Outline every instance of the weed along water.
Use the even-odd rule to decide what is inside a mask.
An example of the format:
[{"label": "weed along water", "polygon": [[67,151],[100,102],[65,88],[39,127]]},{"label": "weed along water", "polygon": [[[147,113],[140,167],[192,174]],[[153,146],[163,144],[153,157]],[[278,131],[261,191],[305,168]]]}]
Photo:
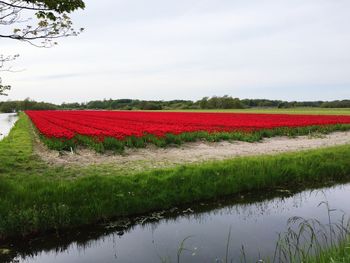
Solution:
[{"label": "weed along water", "polygon": [[211,203],[200,203],[195,206],[175,207],[170,211],[153,213],[152,215],[118,221],[104,225],[98,225],[91,229],[81,229],[49,237],[23,242],[13,242],[2,247],[7,253],[7,258],[4,262],[49,263],[76,263],[99,262],[109,263],[122,262],[225,262],[256,262],[260,259],[273,258],[276,250],[276,243],[279,239],[278,233],[286,232],[288,219],[297,216],[307,219],[311,218],[319,220],[323,224],[328,224],[330,214],[332,222],[339,222],[344,214],[350,215],[350,207],[348,203],[350,196],[350,184],[344,184],[315,190],[308,190],[298,193],[294,193],[288,190],[280,189],[268,194],[248,194],[236,196],[232,198]]},{"label": "weed along water", "polygon": [[18,118],[16,113],[0,113],[0,140],[1,140],[8,134]]}]

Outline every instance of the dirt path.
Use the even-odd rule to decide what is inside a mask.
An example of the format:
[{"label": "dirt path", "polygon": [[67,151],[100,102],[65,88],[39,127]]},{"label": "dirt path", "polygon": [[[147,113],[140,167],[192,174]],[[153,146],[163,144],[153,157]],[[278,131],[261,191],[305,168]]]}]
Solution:
[{"label": "dirt path", "polygon": [[184,144],[178,147],[158,148],[151,145],[143,149],[127,149],[123,155],[113,154],[99,154],[87,149],[78,149],[76,154],[67,153],[60,154],[56,151],[48,150],[36,137],[35,152],[46,162],[53,165],[73,165],[84,166],[94,164],[111,164],[134,170],[141,170],[145,168],[162,167],[180,164],[198,162],[210,160],[221,160],[241,156],[249,156],[256,155],[273,154],[319,148],[346,144],[350,144],[350,131],[347,132],[337,132],[327,135],[318,136],[318,137],[303,136],[295,138],[277,137],[265,139],[261,142],[252,143],[242,142],[230,142],[224,141],[216,143],[200,142]]}]

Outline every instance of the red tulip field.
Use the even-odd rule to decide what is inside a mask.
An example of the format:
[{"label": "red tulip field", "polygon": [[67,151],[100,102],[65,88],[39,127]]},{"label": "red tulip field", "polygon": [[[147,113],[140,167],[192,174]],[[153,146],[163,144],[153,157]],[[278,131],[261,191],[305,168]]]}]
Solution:
[{"label": "red tulip field", "polygon": [[134,147],[142,147],[148,143],[153,143],[159,146],[164,146],[168,144],[178,144],[185,141],[193,141],[199,139],[205,139],[209,141],[232,140],[257,141],[264,137],[269,137],[279,135],[301,135],[313,132],[320,132],[325,133],[330,131],[350,129],[350,116],[328,115],[304,115],[270,114],[228,113],[209,113],[175,112],[109,111],[26,111],[43,139],[49,147],[58,149],[70,147],[80,144],[93,147],[97,150],[101,151],[105,149],[121,149],[125,146]]}]

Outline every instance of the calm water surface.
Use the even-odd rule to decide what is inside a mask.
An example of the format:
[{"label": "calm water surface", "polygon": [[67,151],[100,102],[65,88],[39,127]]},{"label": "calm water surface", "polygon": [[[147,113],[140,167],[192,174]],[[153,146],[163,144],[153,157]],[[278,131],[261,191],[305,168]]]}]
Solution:
[{"label": "calm water surface", "polygon": [[[225,257],[226,240],[231,226],[230,258],[235,262],[240,262],[242,244],[250,262],[255,262],[261,256],[273,256],[279,232],[286,232],[287,220],[293,216],[301,216],[305,218],[316,218],[322,222],[327,224],[327,209],[323,206],[317,206],[323,201],[327,200],[332,208],[341,210],[350,215],[350,184],[346,184],[313,191],[305,191],[285,197],[258,197],[261,201],[254,201],[248,196],[235,197],[231,200],[199,205],[190,209],[184,208],[179,208],[168,215],[164,214],[165,218],[148,221],[143,218],[144,222],[140,224],[140,219],[124,229],[116,228],[112,230],[103,226],[98,226],[92,230],[82,230],[68,233],[60,237],[54,237],[27,242],[23,244],[13,244],[12,250],[13,256],[18,262],[35,263],[86,263],[93,262],[110,263],[161,262],[160,257],[169,257],[168,262],[176,262],[176,255],[179,244],[184,238],[191,236],[184,245],[193,252],[185,251],[181,257],[181,262],[218,262]],[[344,213],[335,210],[332,214],[332,221],[339,220]]]},{"label": "calm water surface", "polygon": [[0,113],[0,140],[1,140],[6,136],[7,136],[13,126],[17,120],[18,117],[16,113],[9,113],[11,114],[4,113]]}]

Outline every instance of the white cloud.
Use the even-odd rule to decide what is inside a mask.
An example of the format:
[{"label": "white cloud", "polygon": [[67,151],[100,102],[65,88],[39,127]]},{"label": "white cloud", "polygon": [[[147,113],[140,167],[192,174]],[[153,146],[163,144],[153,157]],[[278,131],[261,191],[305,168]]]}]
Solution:
[{"label": "white cloud", "polygon": [[20,53],[21,57],[16,64],[21,68],[26,68],[24,72],[13,74],[7,74],[3,77],[14,86],[10,98],[14,99],[29,97],[36,99],[56,102],[69,101],[85,101],[94,99],[123,97],[153,99],[173,99],[178,98],[195,99],[212,95],[228,95],[244,97],[258,97],[302,100],[335,99],[350,97],[350,53],[347,49],[350,45],[350,18],[347,12],[350,7],[350,2],[346,0],[333,1],[327,0],[273,0],[237,1],[197,0],[164,1],[156,0],[145,1],[105,0],[98,1],[87,0],[88,9],[75,15],[75,21],[78,26],[85,26],[87,31],[80,37],[60,40],[60,46],[50,49],[39,49],[21,43],[5,41],[1,46],[1,53]]}]

